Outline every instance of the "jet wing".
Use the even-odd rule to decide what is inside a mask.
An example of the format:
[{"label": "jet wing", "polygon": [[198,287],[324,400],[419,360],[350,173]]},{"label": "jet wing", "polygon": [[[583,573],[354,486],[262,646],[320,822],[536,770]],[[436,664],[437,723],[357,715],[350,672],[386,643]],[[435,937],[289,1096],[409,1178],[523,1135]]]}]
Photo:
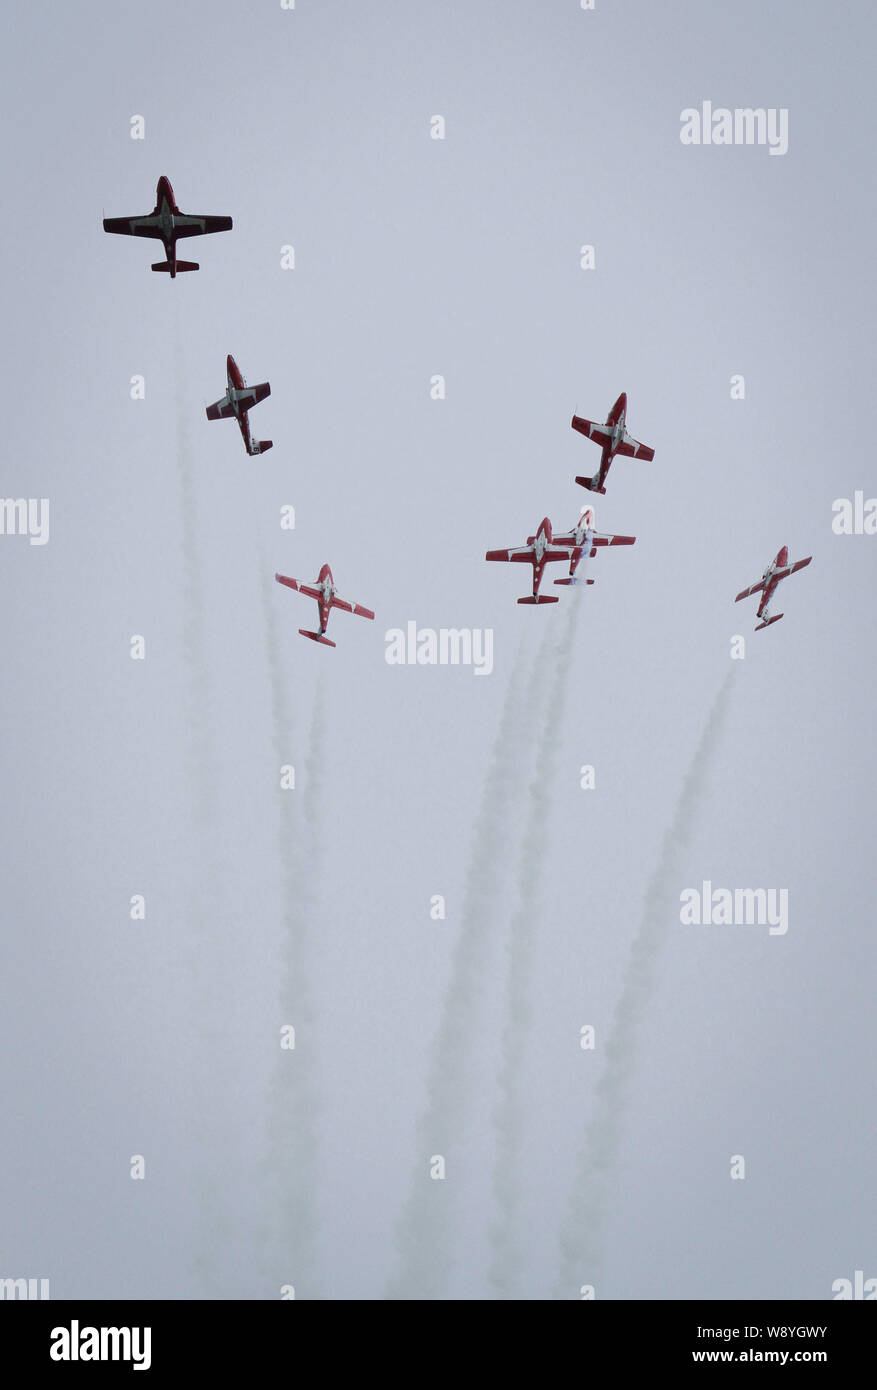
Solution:
[{"label": "jet wing", "polygon": [[287,586],[310,597],[319,600],[322,594],[321,590],[302,583],[293,578],[280,575],[279,573],[275,573],[275,580],[279,583]]},{"label": "jet wing", "polygon": [[740,592],[736,597],[735,602],[753,595],[763,590],[765,586],[764,583],[764,579]]},{"label": "jet wing", "polygon": [[[502,550],[492,550],[487,552],[485,558],[489,561],[508,561],[513,562],[536,563],[536,554],[534,546],[523,546]],[[565,561],[569,559],[569,551],[552,545],[544,550],[542,556],[543,562],[556,561]]]},{"label": "jet wing", "polygon": [[158,217],[153,214],[127,218],[103,218],[103,228],[104,232],[151,238],[162,238],[162,233]]},{"label": "jet wing", "polygon": [[235,412],[233,407],[226,396],[206,408],[206,415],[208,420],[218,420],[230,418],[234,416]]},{"label": "jet wing", "polygon": [[185,238],[205,234],[210,234],[232,229],[232,218],[227,216],[195,215],[175,213],[173,221],[173,231],[177,238]]},{"label": "jet wing", "polygon": [[787,577],[810,564],[812,557],[807,557],[806,559],[796,562],[790,566],[785,567],[776,571],[774,577],[777,579],[782,579]]},{"label": "jet wing", "polygon": [[592,546],[601,547],[615,545],[631,545],[635,543],[636,537],[623,535],[612,535],[608,534],[594,533],[592,540]]},{"label": "jet wing", "polygon": [[648,461],[654,460],[654,449],[637,441],[631,436],[626,433],[616,452],[621,455]]},{"label": "jet wing", "polygon": [[373,611],[359,604],[353,604],[334,595],[332,601],[332,607],[337,607],[344,611],[373,620],[375,616]]},{"label": "jet wing", "polygon": [[242,409],[248,410],[270,395],[270,383],[264,383],[253,386],[247,386],[236,395],[237,402]]},{"label": "jet wing", "polygon": [[526,545],[507,549],[499,549],[491,550],[486,553],[485,559],[489,561],[520,562],[532,563],[535,558],[535,551],[532,545]]},{"label": "jet wing", "polygon": [[611,432],[603,423],[591,421],[574,415],[571,422],[572,428],[587,437],[596,441],[601,445],[608,443],[611,438]]}]

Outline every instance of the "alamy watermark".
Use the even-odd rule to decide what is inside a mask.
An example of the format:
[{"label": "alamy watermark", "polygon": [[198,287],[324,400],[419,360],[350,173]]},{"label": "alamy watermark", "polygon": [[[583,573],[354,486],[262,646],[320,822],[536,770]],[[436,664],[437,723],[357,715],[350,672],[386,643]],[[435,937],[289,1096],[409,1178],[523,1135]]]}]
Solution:
[{"label": "alamy watermark", "polygon": [[714,108],[711,101],[705,100],[699,108],[684,108],[680,114],[680,141],[684,145],[766,145],[770,155],[784,155],[789,147],[788,133],[789,113],[787,108]]},{"label": "alamy watermark", "polygon": [[54,1361],[119,1361],[130,1362],[134,1371],[149,1370],[151,1366],[151,1327],[107,1326],[81,1326],[78,1319],[73,1319],[69,1326],[58,1326],[52,1329],[49,1356]]},{"label": "alamy watermark", "polygon": [[837,535],[877,535],[877,498],[873,497],[865,498],[864,490],[856,490],[852,499],[848,498],[836,498],[832,504],[832,532]]},{"label": "alamy watermark", "polygon": [[13,499],[0,497],[0,535],[28,535],[31,545],[45,545],[49,539],[49,498],[23,498]]},{"label": "alamy watermark", "polygon": [[785,935],[789,924],[788,909],[789,889],[713,888],[711,881],[705,880],[700,888],[684,888],[680,894],[680,922],[684,925],[768,925],[770,935]]},{"label": "alamy watermark", "polygon": [[7,1278],[0,1277],[0,1301],[27,1301],[46,1300],[50,1299],[50,1280],[46,1278]]},{"label": "alamy watermark", "polygon": [[405,629],[398,628],[388,629],[385,634],[385,659],[387,664],[404,665],[466,665],[474,667],[474,675],[489,675],[493,669],[493,630],[476,628],[418,628],[416,621],[410,619]]}]

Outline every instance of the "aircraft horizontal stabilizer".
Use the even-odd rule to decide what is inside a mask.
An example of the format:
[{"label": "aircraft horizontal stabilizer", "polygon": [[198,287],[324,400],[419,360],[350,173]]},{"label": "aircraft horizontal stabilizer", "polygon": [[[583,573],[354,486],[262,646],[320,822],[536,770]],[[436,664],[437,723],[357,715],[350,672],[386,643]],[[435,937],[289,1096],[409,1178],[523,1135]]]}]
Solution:
[{"label": "aircraft horizontal stabilizer", "polygon": [[314,632],[302,629],[298,629],[299,633],[304,636],[315,642],[332,647],[336,647],[336,643],[318,632]]},{"label": "aircraft horizontal stabilizer", "polygon": [[776,615],[769,618],[757,625],[754,631],[758,631],[780,620],[785,615],[781,614]]},{"label": "aircraft horizontal stabilizer", "polygon": [[602,495],[606,495],[606,490],[605,486],[599,486],[599,475],[592,478],[580,476],[576,476],[575,481],[577,484],[592,492]]},{"label": "aircraft horizontal stabilizer", "polygon": [[518,604],[533,605],[555,603],[559,601],[558,596],[544,595],[528,596],[522,597],[517,600]]}]

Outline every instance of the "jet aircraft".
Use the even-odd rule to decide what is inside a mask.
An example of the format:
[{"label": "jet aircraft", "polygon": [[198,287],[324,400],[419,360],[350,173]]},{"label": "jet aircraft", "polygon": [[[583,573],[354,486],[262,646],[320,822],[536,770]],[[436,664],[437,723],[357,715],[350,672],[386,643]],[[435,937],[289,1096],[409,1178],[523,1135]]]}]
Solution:
[{"label": "jet aircraft", "polygon": [[525,545],[511,548],[490,550],[486,554],[485,560],[530,563],[533,568],[532,595],[519,598],[518,604],[544,604],[558,602],[558,596],[540,594],[539,589],[545,565],[553,561],[567,561],[571,555],[566,545],[554,544],[551,523],[546,516],[540,524],[535,536],[528,537]]},{"label": "jet aircraft", "polygon": [[602,494],[606,492],[605,481],[614,458],[619,455],[650,461],[654,458],[654,449],[642,444],[631,436],[626,430],[627,397],[623,391],[614,404],[605,423],[596,422],[574,415],[571,422],[572,428],[600,445],[601,455],[599,468],[593,477],[576,476],[575,482],[587,489]]},{"label": "jet aircraft", "polygon": [[339,597],[334,585],[333,575],[329,565],[324,563],[314,586],[308,585],[293,578],[276,573],[275,580],[279,583],[317,600],[319,611],[319,632],[299,629],[300,634],[314,641],[334,648],[337,644],[325,636],[327,626],[331,610],[335,608],[372,620],[376,617],[373,611],[358,604],[353,604]]},{"label": "jet aircraft", "polygon": [[570,566],[568,576],[554,580],[555,585],[572,585],[585,582],[591,586],[596,581],[590,577],[584,580],[577,575],[579,564],[584,556],[592,558],[597,554],[597,548],[615,545],[631,545],[635,543],[636,538],[632,536],[599,533],[595,531],[595,513],[592,505],[586,504],[582,510],[577,525],[566,533],[553,533],[553,544],[570,546]]},{"label": "jet aircraft", "polygon": [[760,592],[762,596],[758,607],[756,616],[761,620],[754,630],[758,631],[774,623],[784,616],[783,612],[770,617],[769,605],[781,581],[810,564],[812,556],[790,564],[788,547],[784,545],[768,566],[759,582],[740,592],[736,597],[735,602]]},{"label": "jet aircraft", "polygon": [[247,412],[270,394],[270,383],[264,383],[248,387],[233,357],[229,354],[227,358],[227,391],[224,397],[206,408],[207,420],[236,418],[248,453],[252,457],[265,452],[273,446],[273,440],[252,440]]},{"label": "jet aircraft", "polygon": [[172,186],[165,175],[158,180],[156,192],[156,205],[152,213],[129,217],[103,219],[104,232],[159,239],[163,242],[166,260],[152,264],[152,271],[168,272],[173,279],[178,272],[198,271],[199,263],[176,260],[176,242],[180,239],[232,229],[232,218],[227,216],[196,215],[182,213],[176,203]]}]

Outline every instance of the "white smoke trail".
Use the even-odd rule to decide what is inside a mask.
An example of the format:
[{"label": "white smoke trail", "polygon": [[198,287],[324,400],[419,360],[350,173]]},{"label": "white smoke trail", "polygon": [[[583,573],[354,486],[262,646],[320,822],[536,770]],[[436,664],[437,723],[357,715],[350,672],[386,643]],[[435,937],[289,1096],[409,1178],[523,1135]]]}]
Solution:
[{"label": "white smoke trail", "polygon": [[426,1109],[417,1127],[418,1168],[396,1228],[398,1268],[387,1283],[386,1297],[393,1299],[428,1299],[440,1297],[452,1265],[454,1235],[458,1232],[452,1181],[431,1180],[426,1166],[431,1155],[444,1155],[451,1178],[455,1177],[454,1155],[472,1110],[472,1067],[478,1051],[478,1025],[487,977],[502,864],[506,848],[505,827],[517,784],[523,708],[522,685],[525,667],[524,646],[522,642],[514,662],[486,774],[465,876],[461,921],[428,1072]]},{"label": "white smoke trail", "polygon": [[[278,1023],[274,1035],[277,1052],[268,1100],[266,1177],[269,1196],[268,1231],[263,1232],[264,1265],[274,1298],[283,1285],[293,1285],[297,1299],[318,1297],[316,1260],[317,1106],[314,1078],[315,1045],[313,1008],[308,978],[309,937],[314,903],[309,881],[317,866],[304,853],[303,817],[308,816],[311,852],[319,853],[321,779],[325,756],[325,722],[322,678],[318,680],[306,755],[304,787],[279,792],[278,852],[283,906]],[[274,615],[275,587],[263,562],[262,602],[268,654],[272,740],[279,788],[280,768],[294,763],[294,743],[283,674],[278,656],[278,633]],[[282,1028],[294,1028],[294,1047],[280,1047]]]},{"label": "white smoke trail", "polygon": [[523,1084],[530,1034],[530,998],[536,937],[539,926],[540,894],[550,834],[550,822],[557,757],[563,740],[563,722],[581,592],[571,587],[566,615],[545,655],[541,651],[533,681],[538,695],[548,695],[543,706],[534,777],[529,790],[529,810],[518,860],[517,903],[506,944],[507,972],[497,1103],[494,1110],[497,1148],[493,1180],[496,1215],[490,1225],[491,1249],[489,1279],[501,1297],[514,1297],[522,1275],[522,1251],[519,1227],[521,1203],[521,1154],[527,1130],[527,1107]]},{"label": "white smoke trail", "polygon": [[[222,1296],[222,1255],[229,1245],[229,1213],[216,1180],[217,1154],[224,1153],[223,1167],[228,1168],[227,1142],[216,1107],[215,1067],[225,1048],[226,1022],[216,1005],[216,992],[207,981],[225,978],[217,921],[220,896],[219,867],[214,848],[217,830],[218,774],[207,714],[210,691],[208,658],[204,635],[205,606],[197,556],[198,516],[188,415],[190,406],[178,311],[175,305],[174,324],[175,407],[180,518],[183,538],[182,639],[187,681],[184,706],[187,774],[192,808],[192,836],[187,845],[186,862],[191,873],[186,910],[186,939],[194,1045],[192,1060],[190,1116],[196,1149],[194,1182],[197,1190],[192,1268],[200,1283],[216,1296]],[[204,970],[207,959],[212,963],[209,974]]]},{"label": "white smoke trail", "polygon": [[210,743],[206,711],[209,707],[209,681],[207,655],[204,637],[204,601],[197,557],[198,511],[195,494],[192,453],[189,431],[186,374],[178,315],[174,314],[175,399],[177,434],[177,454],[181,528],[183,536],[183,646],[188,678],[187,705],[187,747],[197,828],[206,836],[213,833],[216,784],[216,771]]},{"label": "white smoke trail", "polygon": [[651,1000],[656,962],[672,916],[672,904],[677,894],[681,855],[690,838],[706,788],[708,771],[724,722],[737,666],[732,665],[714,700],[682,784],[672,821],[663,839],[658,862],[646,890],[639,927],[633,941],[620,996],[606,1042],[603,1068],[576,1170],[566,1226],[561,1234],[559,1269],[556,1291],[557,1298],[578,1298],[582,1283],[593,1284],[601,1249],[610,1182],[617,1160],[628,1093],[638,1056],[640,1028]]}]

